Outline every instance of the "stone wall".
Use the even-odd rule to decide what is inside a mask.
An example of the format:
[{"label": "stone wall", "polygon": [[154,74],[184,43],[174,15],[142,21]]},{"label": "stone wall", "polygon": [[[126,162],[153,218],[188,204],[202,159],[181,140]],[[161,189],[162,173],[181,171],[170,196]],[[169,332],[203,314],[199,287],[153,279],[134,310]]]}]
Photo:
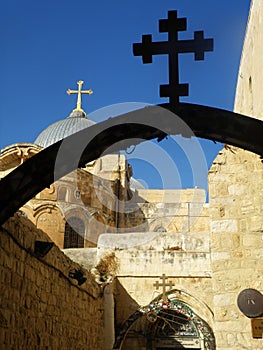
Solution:
[{"label": "stone wall", "polygon": [[259,119],[263,120],[263,110],[262,87],[262,74],[263,76],[262,68],[263,46],[263,21],[262,17],[263,11],[263,5],[262,0],[252,0],[245,41],[242,54],[237,85],[235,104],[235,111]]},{"label": "stone wall", "polygon": [[[263,339],[252,339],[251,320],[242,314],[237,305],[237,298],[239,293],[246,288],[254,288],[263,293],[262,275],[263,241],[263,209],[262,204],[263,182],[263,165],[258,155],[233,147],[222,150],[214,161],[209,173],[209,183],[211,226],[211,250],[213,285],[214,294],[215,330],[218,350],[224,350],[229,349],[233,350],[248,349],[258,350],[263,348]],[[262,119],[263,115],[262,83],[263,31],[263,23],[262,19],[263,7],[263,0],[252,0],[250,14],[239,72],[235,104],[235,111],[256,118]]]},{"label": "stone wall", "polygon": [[42,230],[62,249],[64,248],[65,223],[72,217],[76,217],[82,221],[85,226],[85,231],[82,233],[84,237],[84,247],[96,247],[98,235],[106,231],[113,232],[116,230],[115,225],[115,205],[116,199],[114,195],[114,191],[118,191],[114,188],[118,185],[113,181],[102,179],[85,171],[82,168],[68,174],[38,194],[32,199],[24,205],[21,209],[36,226],[38,228]]},{"label": "stone wall", "polygon": [[[80,232],[84,237],[84,247],[92,247],[96,246],[98,237],[101,233],[108,232],[116,232],[118,227],[124,227],[124,221],[123,208],[125,201],[129,195],[128,186],[131,170],[124,155],[113,154],[104,156],[97,160],[87,164],[85,168],[79,169],[68,174],[40,192],[33,198],[24,205],[21,209],[35,226],[45,232],[56,244],[59,248],[64,249],[64,241],[65,225],[67,220],[72,217],[76,217],[82,221],[85,226],[85,232]],[[38,153],[42,147],[29,143],[19,143],[7,147],[0,151],[0,179],[8,174],[29,158]]]},{"label": "stone wall", "polygon": [[218,350],[229,349],[235,350],[246,349],[262,349],[262,339],[252,339],[250,320],[242,314],[237,305],[237,298],[239,293],[246,288],[254,288],[262,292],[262,260],[263,256],[262,241],[263,224],[262,199],[263,186],[262,182],[263,176],[263,166],[257,156],[241,150],[231,150],[237,153],[224,150],[218,156],[214,162],[209,175],[211,223],[211,253],[214,300],[215,326],[214,330],[216,335]]},{"label": "stone wall", "polygon": [[163,273],[173,285],[172,289],[181,290],[195,297],[193,308],[197,314],[205,320],[212,326],[212,315],[210,311],[213,302],[212,293],[210,254],[210,236],[208,232],[183,233],[171,232],[167,233],[161,232],[140,232],[142,233],[117,234],[105,234],[100,236],[98,243],[98,258],[103,257],[106,252],[113,251],[118,259],[120,267],[117,274],[118,280],[115,293],[116,299],[116,321],[118,325],[122,324],[128,317],[142,306],[149,305],[153,299],[162,294],[162,288],[155,288],[156,281],[160,281],[160,277]]},{"label": "stone wall", "polygon": [[104,349],[103,297],[99,288],[88,271],[84,270],[87,281],[79,287],[75,280],[68,277],[68,272],[81,267],[69,259],[55,245],[44,258],[37,258],[34,253],[34,243],[36,239],[48,242],[48,237],[42,231],[36,230],[29,220],[17,215],[8,221],[0,231],[0,272],[1,290],[0,313],[0,349],[50,349],[54,350],[69,349]]},{"label": "stone wall", "polygon": [[142,231],[159,232],[179,232],[183,233],[192,232],[209,232],[209,206],[206,202],[206,191],[202,189],[168,190],[146,189],[148,190],[136,190],[132,201],[126,203],[126,232],[138,232]]}]

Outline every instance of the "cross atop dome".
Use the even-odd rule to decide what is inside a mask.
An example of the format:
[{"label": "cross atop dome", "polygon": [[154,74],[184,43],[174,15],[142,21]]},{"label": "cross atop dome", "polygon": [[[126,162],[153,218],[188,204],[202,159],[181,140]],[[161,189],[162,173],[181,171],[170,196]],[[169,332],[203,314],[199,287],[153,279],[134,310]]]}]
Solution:
[{"label": "cross atop dome", "polygon": [[44,148],[48,147],[56,142],[81,130],[91,126],[96,123],[88,119],[86,114],[82,107],[82,94],[87,94],[91,95],[93,92],[91,89],[87,90],[82,90],[82,88],[84,81],[81,80],[77,82],[78,86],[78,90],[73,90],[69,89],[66,91],[68,95],[77,94],[77,105],[66,118],[60,120],[50,125],[39,134],[34,143]]},{"label": "cross atop dome", "polygon": [[73,112],[78,111],[83,112],[85,113],[83,109],[82,108],[82,94],[88,94],[90,95],[94,92],[91,89],[87,90],[82,90],[82,86],[84,82],[84,81],[81,80],[77,82],[78,86],[78,90],[74,90],[68,89],[67,92],[68,95],[75,94],[77,94],[78,95],[77,100],[77,105]]}]

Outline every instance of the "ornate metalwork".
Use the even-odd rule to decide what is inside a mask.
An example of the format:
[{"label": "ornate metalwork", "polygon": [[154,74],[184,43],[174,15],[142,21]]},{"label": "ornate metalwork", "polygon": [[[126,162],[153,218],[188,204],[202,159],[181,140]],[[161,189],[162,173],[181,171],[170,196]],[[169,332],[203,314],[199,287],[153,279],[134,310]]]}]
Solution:
[{"label": "ornate metalwork", "polygon": [[149,323],[147,332],[152,338],[165,337],[182,337],[203,338],[205,349],[210,350],[215,350],[215,339],[212,331],[208,324],[193,312],[193,310],[185,303],[177,299],[169,300],[167,301],[160,300],[151,304],[146,308],[143,309],[146,318]]},{"label": "ornate metalwork", "polygon": [[75,111],[83,111],[82,106],[82,102],[81,98],[82,94],[88,94],[90,95],[94,92],[91,89],[87,90],[82,90],[82,86],[84,82],[84,81],[81,80],[77,82],[78,86],[78,90],[74,90],[68,89],[67,92],[68,95],[75,94],[79,95],[78,96],[77,100],[77,104],[76,109],[73,110]]},{"label": "ornate metalwork", "polygon": [[168,299],[165,303],[160,297],[149,305],[138,310],[123,324],[115,342],[113,349],[116,350],[121,350],[127,334],[131,329],[133,324],[140,319],[142,322],[139,330],[138,330],[131,334],[146,337],[151,344],[154,339],[165,339],[174,341],[179,344],[183,338],[187,339],[200,340],[202,341],[206,350],[216,350],[214,333],[208,324],[202,319],[184,302],[176,298],[172,299]]},{"label": "ornate metalwork", "polygon": [[169,97],[171,104],[179,104],[179,96],[188,96],[188,84],[179,84],[179,62],[178,57],[180,53],[194,53],[195,60],[204,60],[204,52],[213,50],[213,39],[204,39],[204,31],[194,31],[194,39],[190,40],[178,40],[178,32],[187,30],[187,22],[186,18],[177,18],[177,11],[168,11],[168,19],[163,19],[159,20],[159,31],[162,33],[168,33],[168,41],[152,42],[152,35],[142,35],[142,43],[137,43],[133,44],[133,52],[135,56],[142,56],[143,63],[152,63],[152,56],[154,55],[167,54],[169,62],[169,85],[160,85],[160,97]]}]

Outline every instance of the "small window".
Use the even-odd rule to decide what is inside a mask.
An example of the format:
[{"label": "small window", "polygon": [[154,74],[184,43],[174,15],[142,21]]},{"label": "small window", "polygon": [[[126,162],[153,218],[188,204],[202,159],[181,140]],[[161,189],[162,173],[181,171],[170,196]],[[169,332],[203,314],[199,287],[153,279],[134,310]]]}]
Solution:
[{"label": "small window", "polygon": [[79,190],[76,190],[75,193],[75,197],[76,199],[80,199],[81,198],[81,194]]},{"label": "small window", "polygon": [[72,217],[67,220],[67,221],[65,225],[64,242],[64,248],[83,248],[84,246],[84,242],[85,226],[84,222],[80,219],[76,217]]}]

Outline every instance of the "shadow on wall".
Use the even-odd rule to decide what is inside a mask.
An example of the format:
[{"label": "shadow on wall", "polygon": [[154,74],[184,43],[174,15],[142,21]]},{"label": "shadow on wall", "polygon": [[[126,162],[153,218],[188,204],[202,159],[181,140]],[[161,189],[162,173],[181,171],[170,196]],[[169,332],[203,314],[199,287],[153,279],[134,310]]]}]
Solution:
[{"label": "shadow on wall", "polygon": [[[102,350],[104,346],[103,341],[103,300],[100,289],[88,271],[82,269],[86,281],[79,287],[78,280],[70,278],[69,271],[78,271],[82,268],[63,254],[55,245],[42,257],[35,253],[35,240],[49,242],[50,240],[47,235],[38,229],[25,217],[15,214],[15,216],[9,219],[0,230],[0,271],[1,289],[0,322],[1,330],[0,349],[15,349],[42,348],[63,349],[86,348]],[[93,333],[93,337],[88,336]]]}]

